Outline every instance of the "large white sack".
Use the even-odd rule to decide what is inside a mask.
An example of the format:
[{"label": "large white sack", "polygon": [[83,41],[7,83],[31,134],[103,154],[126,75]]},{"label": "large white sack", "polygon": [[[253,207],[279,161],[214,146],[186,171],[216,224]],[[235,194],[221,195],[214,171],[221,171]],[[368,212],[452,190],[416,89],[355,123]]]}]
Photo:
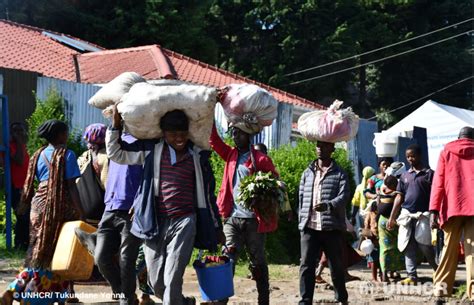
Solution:
[{"label": "large white sack", "polygon": [[228,121],[234,126],[238,127],[251,134],[260,132],[264,126],[269,126],[277,116],[278,112],[278,101],[266,90],[258,86],[251,84],[230,84],[221,89],[222,93],[220,101]]},{"label": "large white sack", "polygon": [[[184,81],[172,79],[162,79],[158,80],[151,80],[146,83],[151,84],[157,86],[172,86],[188,84],[192,85],[192,83],[189,83]],[[103,116],[106,118],[111,118],[113,113],[113,107],[115,103],[108,106],[104,109],[102,111]]]},{"label": "large white sack", "polygon": [[209,149],[209,139],[212,128],[214,117],[214,111],[217,98],[217,89],[198,85],[184,84],[179,85],[161,86],[157,86],[146,83],[138,83],[133,86],[128,93],[123,96],[117,107],[123,119],[128,132],[138,139],[152,139],[162,137],[162,131],[159,126],[161,117],[168,112],[174,110],[181,110],[185,112],[189,119],[190,125],[189,124],[190,139],[198,146],[205,149]]},{"label": "large white sack", "polygon": [[89,105],[93,106],[100,109],[104,109],[119,102],[123,95],[127,93],[134,84],[147,81],[137,73],[133,72],[124,72],[105,85],[93,96],[88,101]]},{"label": "large white sack", "polygon": [[335,100],[331,106],[326,110],[321,110],[305,113],[298,119],[298,129],[305,138],[311,141],[319,141],[335,143],[349,140],[356,136],[359,124],[359,117],[349,108],[340,109],[343,103],[342,101]]}]

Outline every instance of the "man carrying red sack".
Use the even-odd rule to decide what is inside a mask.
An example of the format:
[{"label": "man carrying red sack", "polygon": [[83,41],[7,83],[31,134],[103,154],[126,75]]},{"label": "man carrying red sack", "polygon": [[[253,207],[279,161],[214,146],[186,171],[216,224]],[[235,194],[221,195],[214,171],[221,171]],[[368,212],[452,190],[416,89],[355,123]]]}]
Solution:
[{"label": "man carrying red sack", "polygon": [[269,305],[269,274],[264,250],[265,244],[265,233],[275,231],[278,225],[276,218],[266,223],[258,212],[248,210],[241,205],[237,199],[240,192],[240,183],[243,178],[251,175],[258,171],[266,173],[270,172],[277,176],[278,174],[271,159],[263,153],[251,147],[251,136],[255,132],[251,129],[246,129],[244,125],[239,124],[239,127],[231,127],[230,131],[236,147],[232,147],[224,143],[218,134],[214,125],[209,142],[212,148],[225,162],[224,174],[217,200],[220,215],[224,218],[224,231],[226,238],[227,254],[235,263],[241,250],[245,246],[249,255],[252,278],[256,281],[258,294],[258,305]]}]

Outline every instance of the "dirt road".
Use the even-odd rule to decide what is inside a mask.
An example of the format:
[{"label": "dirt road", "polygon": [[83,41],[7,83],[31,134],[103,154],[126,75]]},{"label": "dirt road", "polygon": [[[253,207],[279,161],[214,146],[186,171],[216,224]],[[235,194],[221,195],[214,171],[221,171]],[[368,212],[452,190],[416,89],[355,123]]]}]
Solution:
[{"label": "dirt road", "polygon": [[[347,283],[350,304],[396,304],[431,303],[435,299],[431,296],[430,285],[432,272],[425,263],[419,269],[419,274],[424,284],[413,287],[409,289],[397,284],[387,286],[370,284],[370,271],[361,264],[350,269],[350,273],[361,278],[361,281],[355,281]],[[271,279],[271,305],[297,304],[299,295],[298,272],[298,266],[272,266],[278,269],[279,279]],[[236,278],[234,282],[235,290],[235,296],[231,298],[229,304],[236,305],[244,305],[256,304],[257,294],[254,281],[243,278]],[[111,302],[111,291],[109,287],[104,285],[76,285],[76,292],[84,304],[103,302]],[[188,267],[184,281],[184,295],[193,296],[200,300],[197,278],[193,269]],[[317,285],[315,292],[315,303],[322,304],[332,302],[335,293],[326,285]],[[6,270],[0,265],[0,284],[0,290],[4,291],[15,274],[14,270]],[[461,282],[465,281],[465,265],[459,265],[456,280]],[[323,273],[324,279],[330,282],[328,270]],[[451,299],[451,304],[459,303],[459,300]],[[155,303],[160,304],[158,299],[154,297]]]}]

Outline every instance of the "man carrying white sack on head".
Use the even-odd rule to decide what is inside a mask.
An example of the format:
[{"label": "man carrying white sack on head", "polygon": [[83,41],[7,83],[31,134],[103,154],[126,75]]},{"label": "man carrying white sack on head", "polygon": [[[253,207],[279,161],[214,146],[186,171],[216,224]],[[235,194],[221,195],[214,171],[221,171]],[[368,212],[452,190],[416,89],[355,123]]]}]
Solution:
[{"label": "man carrying white sack on head", "polygon": [[349,203],[350,199],[349,181],[347,175],[332,157],[336,142],[346,141],[355,136],[358,128],[358,117],[349,109],[339,109],[343,103],[336,100],[327,111],[322,110],[305,114],[298,120],[298,127],[303,136],[308,140],[316,142],[317,159],[313,161],[303,173],[301,178],[299,190],[299,226],[301,242],[300,279],[300,305],[306,305],[313,304],[313,300],[315,284],[315,271],[320,251],[323,251],[328,259],[334,288],[336,301],[347,305],[348,295],[345,284],[345,268],[342,260],[345,247],[344,240],[344,233],[346,229],[346,207]]},{"label": "man carrying white sack on head", "polygon": [[189,139],[189,119],[183,111],[175,110],[167,112],[160,120],[159,125],[164,134],[162,139],[139,140],[131,144],[121,141],[122,118],[114,106],[112,128],[107,130],[106,139],[107,154],[111,160],[123,164],[142,164],[144,169],[142,181],[132,207],[133,219],[131,233],[144,240],[144,251],[148,274],[148,281],[155,294],[162,299],[164,305],[195,304],[195,298],[182,296],[182,286],[185,269],[191,257],[193,246],[202,249],[217,250],[217,241],[223,242],[223,235],[214,195],[215,181],[209,161],[210,152],[203,150],[192,143]]}]

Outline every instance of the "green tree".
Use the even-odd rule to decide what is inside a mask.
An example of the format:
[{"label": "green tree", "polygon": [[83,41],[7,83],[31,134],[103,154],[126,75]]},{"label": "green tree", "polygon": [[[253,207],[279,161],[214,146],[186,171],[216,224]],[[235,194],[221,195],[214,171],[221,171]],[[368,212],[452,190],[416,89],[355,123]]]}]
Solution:
[{"label": "green tree", "polygon": [[[45,100],[36,99],[36,106],[35,110],[27,120],[28,128],[28,138],[27,149],[30,155],[32,154],[42,146],[47,145],[46,141],[38,136],[37,130],[40,125],[46,121],[51,119],[55,119],[67,122],[64,112],[64,100],[60,94],[53,88],[48,89]],[[81,142],[81,135],[74,130],[70,130],[67,146],[76,153],[77,156],[81,154],[85,149]]]},{"label": "green tree", "polygon": [[[342,59],[444,27],[472,17],[472,0],[442,0],[438,1],[416,0],[334,0],[264,0],[260,1],[246,0],[171,0],[105,1],[45,0],[17,0],[0,2],[0,17],[5,17],[7,3],[11,20],[66,33],[110,48],[125,47],[157,43],[178,52],[296,94],[327,106],[336,98],[343,100],[354,108],[361,117],[368,117],[381,113],[380,122],[384,126],[389,126],[421,104],[416,104],[387,116],[388,111],[471,75],[472,71],[472,36],[467,35],[433,46],[375,64],[299,84],[290,84],[296,81],[333,72],[402,52],[468,30],[472,24],[468,23],[405,44],[289,77],[288,73]],[[446,104],[468,108],[473,108],[473,81],[460,84],[445,91],[435,94],[431,98]]]},{"label": "green tree", "polygon": [[[467,35],[454,40],[362,68],[291,86],[291,82],[328,73],[399,53],[452,35],[469,29],[469,23],[410,43],[289,77],[284,74],[334,61],[422,34],[472,17],[472,2],[467,0],[419,1],[415,0],[363,1],[340,0],[336,1],[312,0],[282,1],[240,1],[216,0],[211,7],[208,18],[208,33],[217,41],[219,64],[225,68],[263,82],[271,84],[327,106],[336,97],[347,102],[364,118],[404,104],[472,74],[472,51],[472,38]],[[466,82],[432,97],[447,104],[464,107],[472,107],[472,82]],[[385,115],[384,119],[390,119],[389,124],[403,117],[420,104],[395,112],[391,118]]]}]

